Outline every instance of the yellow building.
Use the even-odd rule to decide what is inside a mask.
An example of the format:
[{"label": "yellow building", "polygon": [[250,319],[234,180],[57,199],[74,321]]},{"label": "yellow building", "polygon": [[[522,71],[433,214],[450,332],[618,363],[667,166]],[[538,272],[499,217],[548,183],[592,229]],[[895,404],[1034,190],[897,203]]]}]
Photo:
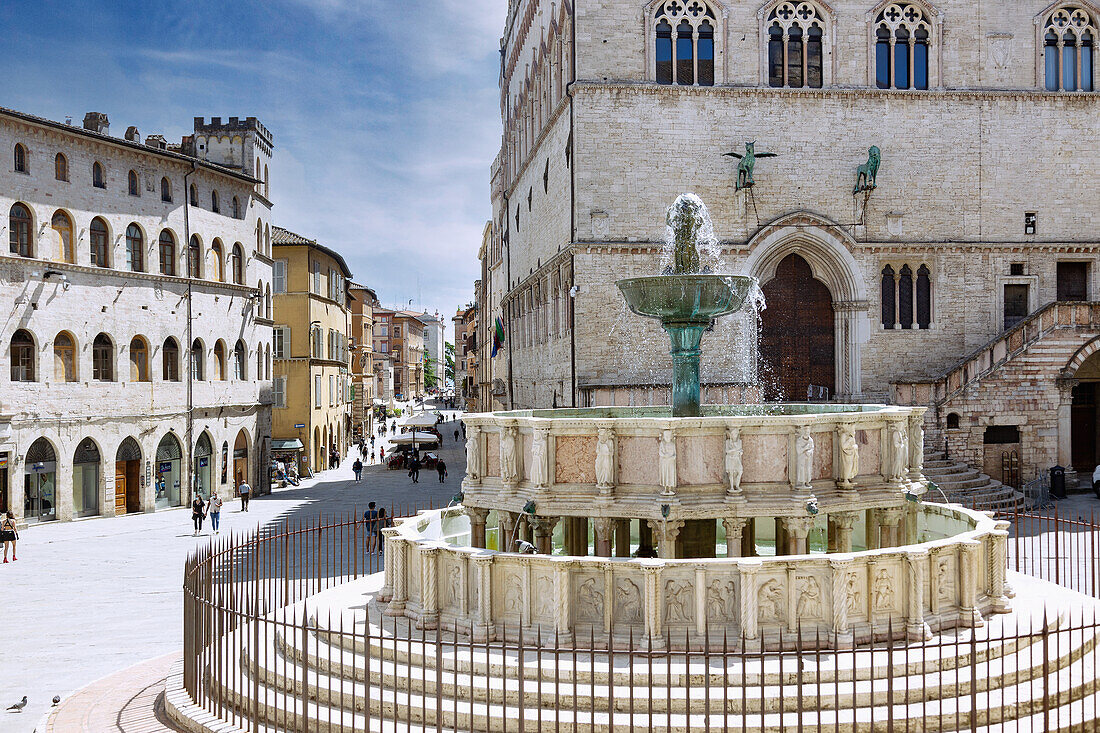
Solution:
[{"label": "yellow building", "polygon": [[348,332],[352,322],[347,287],[352,273],[338,253],[312,240],[276,226],[273,231],[274,373],[272,421],[273,455],[284,460],[296,457],[302,474],[308,466],[314,471],[328,469],[333,449],[343,456],[351,436],[352,389],[349,374]]}]

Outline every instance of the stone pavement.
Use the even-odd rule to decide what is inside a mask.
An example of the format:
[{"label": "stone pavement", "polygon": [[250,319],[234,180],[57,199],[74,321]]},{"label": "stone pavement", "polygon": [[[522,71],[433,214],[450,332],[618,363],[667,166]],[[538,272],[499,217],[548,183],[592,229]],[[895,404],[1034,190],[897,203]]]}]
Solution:
[{"label": "stone pavement", "polygon": [[[211,538],[208,524],[200,538],[193,537],[189,510],[182,508],[154,513],[32,526],[21,533],[18,562],[0,565],[0,619],[2,658],[0,665],[0,733],[30,733],[48,710],[54,694],[65,698],[91,682],[149,659],[180,651],[182,644],[182,567],[188,553]],[[317,477],[253,500],[248,513],[239,512],[239,502],[227,502],[221,522],[225,533],[246,531],[261,525],[361,512],[370,499],[384,506],[423,503],[446,504],[459,489],[465,469],[464,445],[453,441],[454,421],[443,426],[444,441],[441,453],[449,468],[448,481],[439,485],[434,472],[422,472],[420,483],[413,485],[404,471],[390,471],[378,465],[367,466],[361,483],[352,481],[351,456],[337,469],[323,472]],[[30,699],[24,713],[6,713],[2,710],[25,695]],[[156,680],[131,676],[131,695]],[[115,714],[97,724],[114,726]]]}]

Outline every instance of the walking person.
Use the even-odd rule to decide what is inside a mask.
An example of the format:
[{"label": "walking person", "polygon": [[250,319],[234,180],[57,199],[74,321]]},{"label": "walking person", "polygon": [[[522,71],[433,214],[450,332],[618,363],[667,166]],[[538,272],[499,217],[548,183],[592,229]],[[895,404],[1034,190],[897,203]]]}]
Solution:
[{"label": "walking person", "polygon": [[199,536],[201,532],[203,520],[205,517],[206,506],[200,494],[196,493],[191,505],[192,511],[192,517],[194,528],[193,536]]},{"label": "walking person", "polygon": [[356,483],[360,481],[361,475],[363,468],[363,463],[358,458],[353,465],[353,471]]},{"label": "walking person", "polygon": [[251,488],[247,482],[242,478],[238,487],[238,492],[241,499],[241,512],[248,512],[248,505],[250,497]]},{"label": "walking person", "polygon": [[388,519],[385,508],[383,507],[378,509],[377,515],[377,519],[375,523],[375,539],[379,554],[384,554],[384,542],[381,534],[382,530],[388,525]]},{"label": "walking person", "polygon": [[373,450],[375,446],[375,436],[372,435],[370,441],[370,445]]},{"label": "walking person", "polygon": [[0,521],[0,540],[3,544],[3,563],[8,563],[8,551],[10,546],[12,556],[11,561],[17,561],[16,548],[18,537],[15,520],[13,512],[9,510],[5,514],[2,521]]},{"label": "walking person", "polygon": [[380,463],[384,463],[385,461],[385,451],[384,447],[380,447],[379,452],[379,457]]},{"label": "walking person", "polygon": [[217,492],[213,492],[208,503],[208,514],[214,535],[219,533],[220,519],[220,514],[224,501]]},{"label": "walking person", "polygon": [[366,523],[367,535],[367,546],[368,552],[374,552],[376,548],[378,530],[377,526],[378,514],[376,507],[376,502],[370,501],[367,509],[364,513],[363,517]]},{"label": "walking person", "polygon": [[439,483],[444,483],[447,473],[447,467],[444,461],[441,459],[436,462],[436,470],[438,474]]},{"label": "walking person", "polygon": [[372,449],[370,456],[370,463],[373,464],[375,463],[375,458],[376,452]]},{"label": "walking person", "polygon": [[412,479],[412,483],[418,483],[420,467],[420,462],[418,457],[414,455],[411,458],[409,464],[409,475]]},{"label": "walking person", "polygon": [[456,443],[458,442],[459,438],[459,429],[456,427],[454,431],[454,439]]}]

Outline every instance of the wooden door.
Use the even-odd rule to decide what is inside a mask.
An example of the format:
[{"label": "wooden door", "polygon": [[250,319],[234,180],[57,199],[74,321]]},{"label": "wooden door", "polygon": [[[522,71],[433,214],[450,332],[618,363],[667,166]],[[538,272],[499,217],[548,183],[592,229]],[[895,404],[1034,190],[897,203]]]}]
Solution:
[{"label": "wooden door", "polygon": [[776,270],[776,276],[762,287],[767,306],[761,315],[760,353],[762,361],[761,377],[767,397],[791,401],[806,401],[809,385],[827,388],[830,400],[835,395],[835,333],[831,294],[826,286],[814,278],[806,260],[794,253],[781,261]]},{"label": "wooden door", "polygon": [[1073,388],[1071,412],[1071,464],[1078,472],[1091,474],[1097,463],[1097,414],[1098,410],[1097,399],[1097,382],[1083,382]]},{"label": "wooden door", "polygon": [[126,474],[127,478],[126,483],[127,488],[126,497],[127,512],[137,512],[141,511],[141,460],[126,461]]},{"label": "wooden door", "polygon": [[126,462],[116,462],[115,467],[115,515],[127,513],[126,501],[127,493],[126,468]]}]

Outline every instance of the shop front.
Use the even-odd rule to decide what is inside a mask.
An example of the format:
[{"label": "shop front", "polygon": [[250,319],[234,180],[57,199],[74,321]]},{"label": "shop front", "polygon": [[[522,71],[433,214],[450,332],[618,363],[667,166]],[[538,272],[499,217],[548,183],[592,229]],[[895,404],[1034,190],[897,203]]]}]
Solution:
[{"label": "shop front", "polygon": [[141,466],[142,454],[140,446],[134,438],[128,437],[122,443],[116,452],[115,469],[115,510],[117,515],[141,511],[141,499],[142,479]]},{"label": "shop front", "polygon": [[208,434],[204,432],[196,442],[194,454],[194,477],[196,494],[202,496],[205,500],[211,496],[213,485],[213,446]]},{"label": "shop front", "polygon": [[28,522],[36,522],[56,520],[56,454],[52,445],[44,438],[38,438],[29,448],[24,459],[24,520]]},{"label": "shop front", "polygon": [[277,468],[280,463],[285,472],[298,476],[300,461],[304,461],[303,450],[304,446],[298,438],[290,439],[273,439],[271,444],[272,466],[273,472],[277,474]]},{"label": "shop front", "polygon": [[155,505],[157,510],[182,505],[181,476],[181,461],[182,457],[180,443],[173,434],[169,433],[163,437],[158,446],[156,457]]},{"label": "shop front", "polygon": [[248,441],[245,433],[243,430],[237,434],[233,451],[233,486],[234,490],[243,482],[249,478],[248,463]]},{"label": "shop front", "polygon": [[81,441],[74,454],[73,465],[73,517],[93,516],[99,514],[99,491],[101,475],[101,456],[98,447],[91,438],[86,438]]}]

